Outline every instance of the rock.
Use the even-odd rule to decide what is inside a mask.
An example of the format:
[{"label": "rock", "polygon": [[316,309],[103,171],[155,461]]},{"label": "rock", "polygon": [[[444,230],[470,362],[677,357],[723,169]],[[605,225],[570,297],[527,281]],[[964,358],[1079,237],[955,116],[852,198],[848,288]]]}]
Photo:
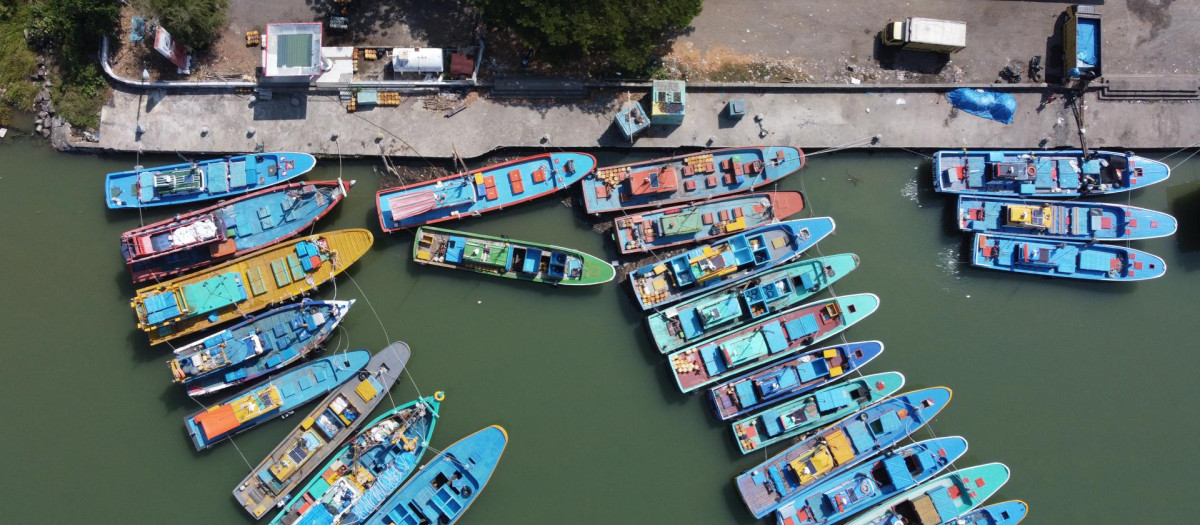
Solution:
[{"label": "rock", "polygon": [[38,113],[38,117],[41,119],[46,119],[49,115],[48,111],[43,110]]},{"label": "rock", "polygon": [[41,132],[40,132],[43,137],[45,138],[49,138],[51,133],[51,132],[50,128],[42,128]]},{"label": "rock", "polygon": [[43,84],[45,88],[49,88],[52,87],[52,83],[47,78]]},{"label": "rock", "polygon": [[36,128],[35,132],[40,134],[43,130],[44,129],[41,123],[39,122],[36,127]]}]

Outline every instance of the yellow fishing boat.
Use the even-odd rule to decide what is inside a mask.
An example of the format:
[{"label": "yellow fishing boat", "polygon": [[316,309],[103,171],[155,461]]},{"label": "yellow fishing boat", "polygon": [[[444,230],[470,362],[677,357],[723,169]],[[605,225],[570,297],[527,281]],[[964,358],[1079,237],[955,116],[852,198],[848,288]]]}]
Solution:
[{"label": "yellow fishing boat", "polygon": [[373,241],[372,233],[363,229],[350,229],[312,235],[235,259],[219,266],[140,289],[131,303],[138,318],[138,327],[149,334],[151,344],[157,344],[200,331],[250,314],[309,292],[347,268],[367,252]]}]

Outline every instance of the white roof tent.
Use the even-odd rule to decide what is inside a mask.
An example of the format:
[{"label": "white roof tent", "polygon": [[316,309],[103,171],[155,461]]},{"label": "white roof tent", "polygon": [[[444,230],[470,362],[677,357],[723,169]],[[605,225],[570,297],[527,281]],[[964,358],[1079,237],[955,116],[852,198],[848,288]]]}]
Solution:
[{"label": "white roof tent", "polygon": [[393,48],[392,53],[392,68],[395,73],[442,73],[444,66],[444,56],[442,48]]},{"label": "white roof tent", "polygon": [[321,51],[323,24],[318,23],[288,23],[266,24],[266,42],[263,54],[264,58],[264,76],[269,77],[298,77],[302,76],[313,77],[321,74]]}]

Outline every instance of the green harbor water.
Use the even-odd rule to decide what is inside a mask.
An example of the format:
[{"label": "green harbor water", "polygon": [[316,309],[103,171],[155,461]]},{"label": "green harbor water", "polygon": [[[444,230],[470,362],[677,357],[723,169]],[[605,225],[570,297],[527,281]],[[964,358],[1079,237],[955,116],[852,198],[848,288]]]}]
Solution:
[{"label": "green harbor water", "polygon": [[[1032,506],[1030,524],[1187,523],[1192,517],[1200,407],[1193,387],[1200,360],[1196,334],[1200,311],[1200,158],[1178,167],[1169,181],[1113,200],[1174,213],[1182,223],[1177,236],[1132,244],[1166,258],[1170,271],[1160,280],[1133,284],[1070,282],[975,270],[963,264],[965,239],[949,225],[951,200],[930,191],[927,162],[909,153],[847,153],[813,157],[800,175],[783,180],[778,189],[804,189],[812,213],[836,218],[837,232],[818,246],[822,254],[855,252],[862,267],[835,285],[836,293],[874,292],[883,300],[879,311],[845,333],[848,340],[880,339],[888,349],[863,372],[902,371],[909,389],[945,385],[955,390],[952,403],[919,437],[964,435],[971,447],[957,467],[1002,460],[1012,468],[1012,480],[992,501],[1023,499]],[[624,287],[554,288],[411,264],[411,234],[379,235],[373,200],[377,182],[368,161],[346,161],[343,175],[359,183],[318,229],[369,228],[376,234],[375,248],[318,297],[359,298],[334,345],[378,351],[390,339],[407,341],[413,349],[409,378],[392,390],[397,403],[441,389],[448,393],[432,444],[439,449],[484,426],[501,423],[512,438],[495,477],[464,519],[469,524],[568,523],[752,523],[730,480],[765,457],[738,453],[727,425],[718,423],[700,396],[681,396],[644,331],[642,317]],[[275,420],[209,452],[194,453],[180,421],[199,406],[170,381],[167,348],[149,347],[127,303],[134,291],[119,255],[118,235],[139,224],[139,213],[107,211],[101,193],[104,173],[130,168],[133,156],[63,155],[30,140],[0,142],[0,266],[5,274],[0,326],[4,360],[0,367],[0,441],[5,459],[0,487],[4,523],[250,523],[229,492],[254,464],[299,420]],[[468,230],[560,244],[615,259],[612,243],[556,198],[451,225]],[[308,179],[336,178],[339,163],[325,159]],[[142,158],[147,165],[178,162],[174,156]],[[175,209],[146,213],[147,223],[176,213]],[[602,153],[601,164],[623,161],[622,154]]]}]

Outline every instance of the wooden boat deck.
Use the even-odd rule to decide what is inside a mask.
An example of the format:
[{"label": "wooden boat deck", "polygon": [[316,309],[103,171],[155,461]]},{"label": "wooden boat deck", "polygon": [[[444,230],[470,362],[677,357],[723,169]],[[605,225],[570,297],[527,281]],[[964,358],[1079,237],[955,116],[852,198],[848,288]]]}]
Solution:
[{"label": "wooden boat deck", "polygon": [[351,229],[311,235],[230,261],[209,269],[140,289],[131,303],[138,317],[138,327],[149,334],[151,344],[159,344],[240,318],[311,291],[347,268],[367,252],[373,241],[372,233],[362,229]]},{"label": "wooden boat deck", "polygon": [[769,192],[738,195],[672,208],[619,217],[613,220],[613,231],[618,249],[622,254],[639,253],[690,243],[709,241],[767,224],[778,222],[803,209],[803,198],[800,192]]},{"label": "wooden boat deck", "polygon": [[600,284],[615,278],[615,269],[609,264],[592,255],[573,249],[552,245],[425,226],[418,228],[413,250],[413,260],[419,264],[466,270],[477,273],[521,280],[570,286]]},{"label": "wooden boat deck", "polygon": [[242,481],[233,491],[234,498],[256,519],[261,518],[278,503],[286,500],[294,489],[327,459],[343,441],[352,435],[381,401],[387,397],[387,393],[399,378],[411,354],[409,347],[404,343],[397,341],[375,354],[355,379],[349,380],[328,395]]}]

